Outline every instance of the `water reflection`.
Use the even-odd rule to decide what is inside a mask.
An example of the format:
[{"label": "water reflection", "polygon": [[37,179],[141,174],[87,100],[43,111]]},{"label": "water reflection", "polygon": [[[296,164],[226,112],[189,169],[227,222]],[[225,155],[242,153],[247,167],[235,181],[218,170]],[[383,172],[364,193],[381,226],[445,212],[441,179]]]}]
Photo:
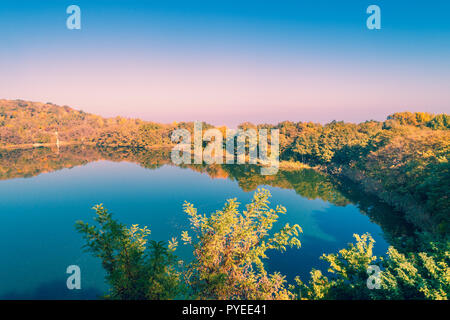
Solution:
[{"label": "water reflection", "polygon": [[[128,225],[134,223],[150,226],[154,240],[165,240],[178,235],[187,228],[187,220],[180,208],[184,200],[191,201],[201,212],[208,213],[221,208],[225,199],[237,197],[243,204],[249,201],[254,190],[261,186],[268,187],[273,196],[273,203],[285,205],[289,214],[281,217],[279,223],[297,223],[305,230],[301,236],[302,246],[301,250],[289,250],[285,254],[272,253],[268,262],[268,271],[280,271],[291,279],[296,275],[306,278],[312,267],[326,269],[318,258],[323,253],[335,252],[351,241],[353,233],[371,232],[377,241],[378,254],[386,252],[387,243],[408,232],[407,224],[389,207],[364,194],[355,186],[310,169],[295,171],[280,171],[274,176],[261,176],[259,167],[247,165],[206,165],[174,166],[170,160],[170,149],[149,150],[135,149],[100,148],[84,146],[74,146],[57,149],[43,148],[20,150],[0,150],[0,211],[1,215],[0,234],[0,298],[89,298],[106,291],[100,262],[81,251],[82,239],[74,230],[75,220],[91,221],[93,213],[89,208],[101,201],[113,211],[117,219]],[[64,288],[66,267],[71,264],[80,264],[83,275],[83,293],[66,292]],[[187,253],[181,246],[179,255],[186,257]]]}]

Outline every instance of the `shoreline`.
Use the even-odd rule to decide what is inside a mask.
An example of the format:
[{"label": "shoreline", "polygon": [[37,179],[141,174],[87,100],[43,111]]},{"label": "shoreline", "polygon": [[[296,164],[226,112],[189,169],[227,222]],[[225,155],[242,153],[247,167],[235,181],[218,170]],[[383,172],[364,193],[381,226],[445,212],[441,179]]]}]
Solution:
[{"label": "shoreline", "polygon": [[19,150],[43,148],[44,147],[51,148],[55,148],[67,146],[72,146],[76,145],[85,146],[106,147],[123,148],[135,148],[150,149],[169,148],[173,146],[169,145],[163,145],[143,146],[121,145],[112,145],[98,144],[94,142],[59,142],[59,146],[54,143],[44,143],[24,144],[0,146],[0,151],[1,149],[8,150]]}]

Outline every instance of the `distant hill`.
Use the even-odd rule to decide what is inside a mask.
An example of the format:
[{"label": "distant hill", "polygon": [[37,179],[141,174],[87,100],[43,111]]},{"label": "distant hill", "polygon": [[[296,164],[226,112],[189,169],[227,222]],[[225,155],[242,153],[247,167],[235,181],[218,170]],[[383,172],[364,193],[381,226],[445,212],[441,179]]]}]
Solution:
[{"label": "distant hill", "polygon": [[191,125],[185,123],[168,125],[139,120],[120,117],[106,118],[74,109],[67,106],[60,106],[49,103],[43,103],[19,100],[2,100],[0,102],[0,146],[21,146],[41,144],[55,144],[57,136],[62,144],[82,143],[115,146],[147,146],[171,144],[169,134],[174,128]]}]

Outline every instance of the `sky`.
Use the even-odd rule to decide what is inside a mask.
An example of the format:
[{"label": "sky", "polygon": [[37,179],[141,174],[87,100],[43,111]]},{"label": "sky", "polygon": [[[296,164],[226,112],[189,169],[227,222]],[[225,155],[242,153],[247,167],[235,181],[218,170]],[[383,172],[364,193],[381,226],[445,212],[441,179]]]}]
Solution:
[{"label": "sky", "polygon": [[[62,0],[45,1],[0,0],[0,98],[50,102],[109,117],[117,115],[167,123],[175,121],[206,121],[213,124],[234,126],[245,121],[257,123],[275,123],[286,120],[324,122],[335,120],[358,122],[372,119],[383,120],[390,114],[401,111],[450,112],[450,0],[413,1],[349,0],[345,1],[227,0],[94,1]],[[81,8],[81,30],[68,30],[66,8],[73,3]],[[377,4],[381,10],[381,30],[369,30],[366,25],[368,5]]]}]

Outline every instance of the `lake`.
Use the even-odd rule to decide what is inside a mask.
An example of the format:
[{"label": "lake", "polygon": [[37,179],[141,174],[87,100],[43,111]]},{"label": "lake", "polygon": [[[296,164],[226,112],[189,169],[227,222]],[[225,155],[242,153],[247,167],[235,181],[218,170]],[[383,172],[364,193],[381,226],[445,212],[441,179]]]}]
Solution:
[{"label": "lake", "polygon": [[[280,171],[276,176],[259,176],[259,168],[244,165],[202,166],[176,167],[169,162],[168,151],[145,151],[122,149],[98,149],[90,147],[67,147],[60,150],[44,148],[0,152],[0,299],[93,299],[107,292],[103,271],[99,260],[82,251],[83,239],[73,228],[77,219],[93,223],[94,211],[90,208],[102,202],[122,223],[145,225],[151,229],[150,239],[165,240],[180,236],[182,230],[189,230],[187,217],[182,210],[182,204],[186,200],[192,203],[203,213],[209,213],[222,208],[226,199],[237,198],[243,206],[249,202],[257,187],[267,188],[272,194],[271,205],[281,204],[287,208],[287,214],[281,217],[275,228],[288,222],[300,224],[304,232],[299,236],[303,247],[299,249],[289,249],[286,253],[271,252],[267,265],[270,272],[279,271],[291,280],[298,274],[306,282],[311,268],[327,269],[325,263],[318,258],[323,254],[335,252],[353,241],[353,234],[369,232],[376,241],[375,255],[385,254],[390,240],[398,230],[397,215],[392,209],[365,195],[358,189],[309,169],[291,172]],[[81,290],[68,290],[66,286],[66,267],[77,264],[81,269]],[[178,253],[182,258],[189,259],[188,249],[180,245]]]}]

